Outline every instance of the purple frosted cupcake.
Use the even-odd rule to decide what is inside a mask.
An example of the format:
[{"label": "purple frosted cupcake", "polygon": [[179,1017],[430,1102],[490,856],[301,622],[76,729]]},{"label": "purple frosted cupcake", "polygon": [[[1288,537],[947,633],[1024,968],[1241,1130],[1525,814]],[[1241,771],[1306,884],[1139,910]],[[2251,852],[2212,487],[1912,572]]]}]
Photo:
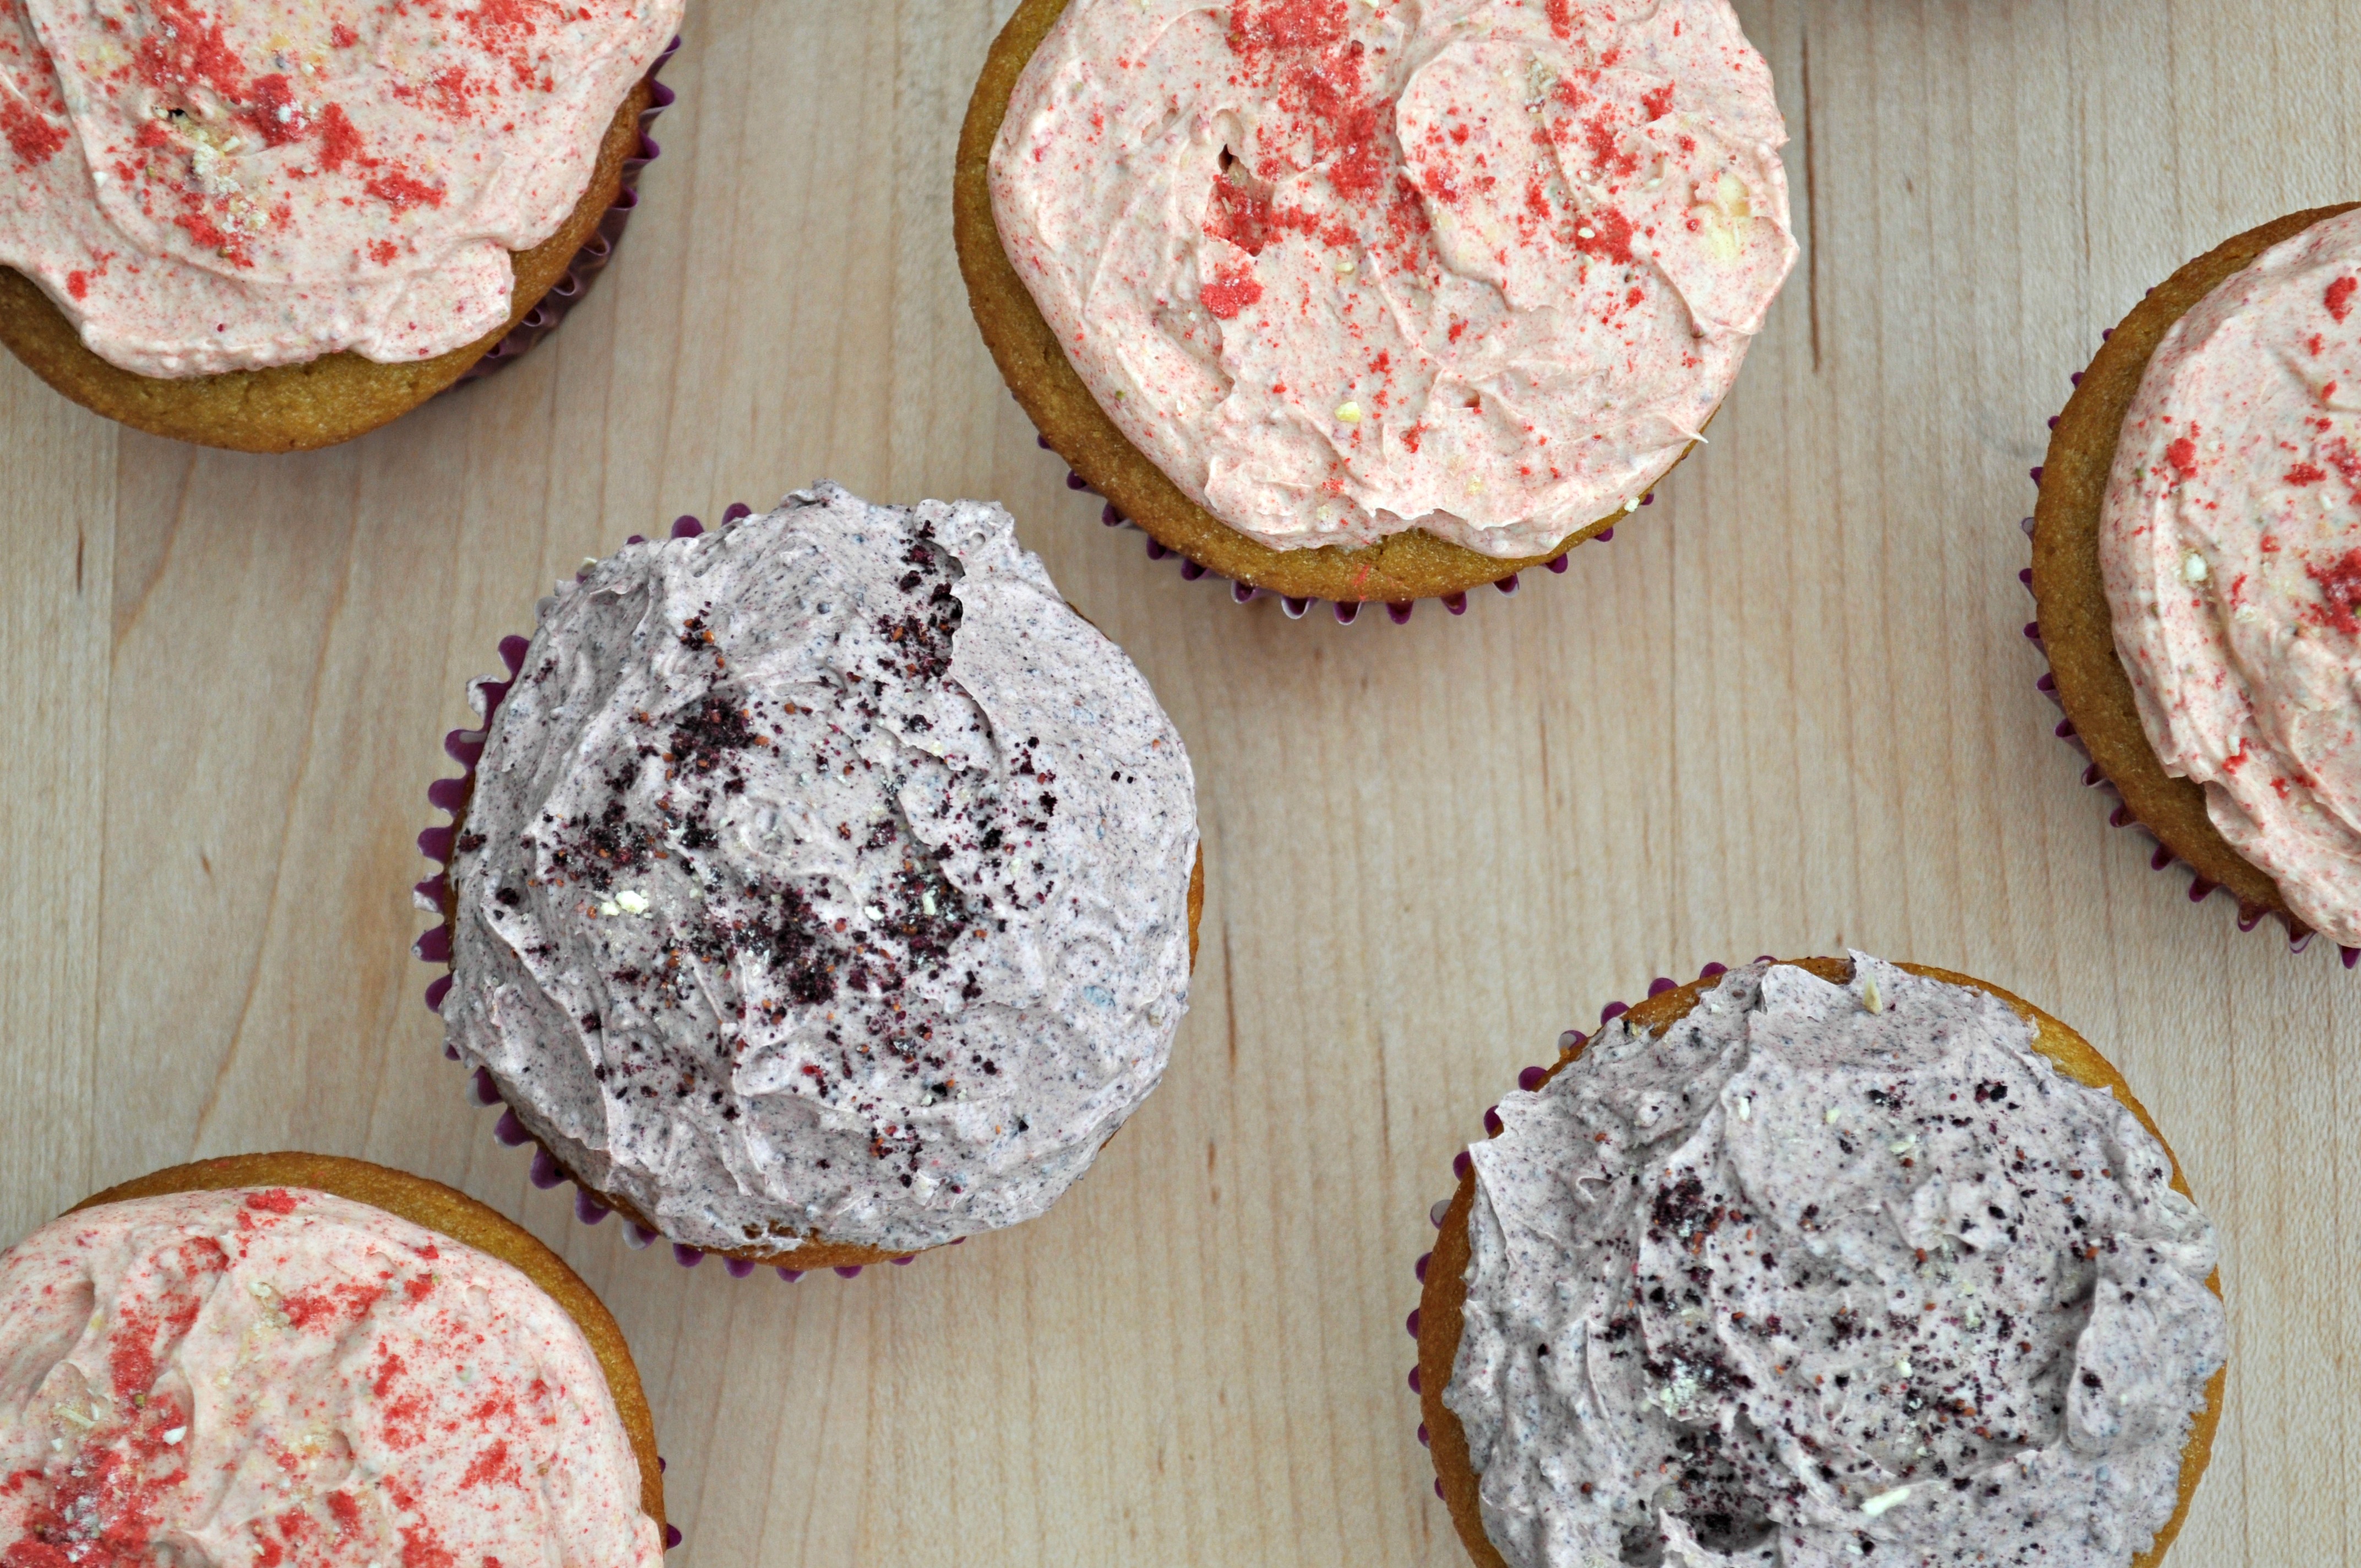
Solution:
[{"label": "purple frosted cupcake", "polygon": [[1569,1033],[1555,1067],[1528,1069],[1456,1162],[1457,1191],[1435,1210],[1435,1250],[1419,1260],[1418,1391],[1440,1497],[1478,1568],[1874,1563],[2154,1568],[2187,1514],[2221,1413],[2228,1334],[2214,1271],[2219,1245],[2160,1134],[2112,1063],[2065,1024],[1981,980],[1858,954],[1709,970],[1685,987],[1660,979],[1637,1008],[1610,1007],[1595,1038]]},{"label": "purple frosted cupcake", "polygon": [[681,1246],[796,1270],[884,1261],[1037,1216],[1073,1182],[1160,1078],[1185,1002],[1202,889],[1191,770],[1178,734],[1131,662],[1064,602],[998,506],[968,502],[884,508],[824,485],[708,533],[629,545],[543,601],[540,629],[489,726],[445,884],[453,981],[442,1005],[451,1051],[485,1078],[523,1131],[596,1201]]}]

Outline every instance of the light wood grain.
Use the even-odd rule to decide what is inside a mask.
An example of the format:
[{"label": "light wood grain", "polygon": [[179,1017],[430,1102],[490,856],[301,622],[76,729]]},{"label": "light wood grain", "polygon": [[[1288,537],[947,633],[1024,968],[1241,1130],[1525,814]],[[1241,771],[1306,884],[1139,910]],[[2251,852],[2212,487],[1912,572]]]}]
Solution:
[{"label": "light wood grain", "polygon": [[[1802,262],[1713,435],[1630,528],[1459,618],[1292,623],[1148,560],[1038,448],[967,322],[950,247],[950,153],[970,82],[1007,0],[696,0],[640,216],[590,302],[520,366],[346,448],[290,460],[204,454],[113,430],[0,363],[0,710],[7,833],[0,1231],[13,1236],[96,1188],[189,1157],[292,1145],[402,1165],[520,1214],[601,1290],[632,1339],[658,1415],[687,1564],[1458,1563],[1402,1384],[1425,1213],[1484,1106],[1601,1003],[1712,959],[1859,947],[1980,974],[2069,1019],[2128,1073],[2223,1227],[2235,1355],[2220,1449],[2173,1562],[2269,1565],[2345,1562],[2357,1535],[2361,1150],[2361,977],[2185,899],[2052,737],[2015,575],[2045,422],[2103,328],[2187,256],[2268,216],[2361,192],[2351,78],[2361,14],[2343,0],[1744,0],[1740,10],[1779,78]],[[1211,890],[1194,1002],[1165,1086],[1088,1180],[1042,1223],[856,1279],[731,1280],[579,1226],[467,1105],[408,953],[423,792],[475,674],[554,578],[629,534],[828,476],[880,499],[1000,498],[1067,593],[1137,657],[1182,728],[1199,774]]]}]

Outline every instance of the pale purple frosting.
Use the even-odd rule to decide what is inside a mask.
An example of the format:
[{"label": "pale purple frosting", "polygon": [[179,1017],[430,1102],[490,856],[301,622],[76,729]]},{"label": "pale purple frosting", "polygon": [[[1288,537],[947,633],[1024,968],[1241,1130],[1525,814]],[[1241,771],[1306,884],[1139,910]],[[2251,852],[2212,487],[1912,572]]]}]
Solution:
[{"label": "pale purple frosting", "polygon": [[2170,1157],[2121,1102],[2065,1077],[2032,1048],[2033,1026],[1997,998],[1857,955],[1849,984],[1763,963],[1732,972],[1658,1038],[1615,1021],[1547,1085],[1500,1102],[1501,1135],[1477,1145],[1465,1325],[1444,1403],[1464,1422],[1488,1537],[1515,1568],[1882,1563],[2122,1568],[2170,1517],[2190,1422],[2227,1349],[2212,1224],[2170,1186]]},{"label": "pale purple frosting", "polygon": [[898,1250],[932,1245],[1038,1215],[1089,1167],[1100,1146],[1159,1081],[1188,994],[1188,888],[1198,844],[1191,769],[1177,732],[1126,656],[1067,606],[998,506],[970,502],[875,507],[826,484],[703,536],[631,545],[559,588],[491,729],[456,853],[455,985],[443,1009],[451,1043],[572,1172],[638,1209],[674,1241],[719,1249],[792,1250],[804,1236]]}]

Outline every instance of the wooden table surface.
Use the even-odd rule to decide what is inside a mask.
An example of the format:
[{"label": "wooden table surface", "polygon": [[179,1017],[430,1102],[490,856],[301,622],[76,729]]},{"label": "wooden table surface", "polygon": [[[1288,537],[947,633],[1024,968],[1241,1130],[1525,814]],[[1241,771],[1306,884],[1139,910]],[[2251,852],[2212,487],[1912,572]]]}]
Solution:
[{"label": "wooden table surface", "polygon": [[[1451,1157],[1517,1071],[1606,1003],[1715,959],[1858,948],[1976,972],[2061,1014],[2120,1064],[2166,1128],[2223,1234],[2234,1352],[2222,1438],[2174,1563],[2281,1564],[2346,1561],[2361,1472],[2361,1241],[2342,1183],[2361,1171],[2361,976],[2186,895],[2054,738],[2017,574],[2045,423],[2103,329],[2181,260],[2255,222],[2361,191],[2351,0],[1741,0],[1778,80],[1801,261],[1706,448],[1612,542],[1452,616],[1290,620],[1144,557],[1140,534],[1104,530],[1003,389],[969,319],[950,242],[951,149],[969,87],[1008,0],[693,0],[672,110],[628,240],[588,304],[518,367],[341,450],[280,460],[198,452],[100,422],[0,356],[0,717],[10,872],[0,883],[0,1233],[13,1238],[97,1187],[196,1155],[292,1146],[363,1156],[448,1180],[528,1222],[601,1290],[629,1332],[658,1414],[684,1564],[1461,1563],[1418,1443],[1403,1320]],[[1197,767],[1211,886],[1194,995],[1165,1084],[1089,1178],[1042,1222],[856,1279],[735,1280],[577,1224],[470,1103],[422,998],[415,839],[465,690],[554,579],[635,532],[828,477],[877,499],[999,498],[1069,595],[1136,657],[1177,719]]]}]

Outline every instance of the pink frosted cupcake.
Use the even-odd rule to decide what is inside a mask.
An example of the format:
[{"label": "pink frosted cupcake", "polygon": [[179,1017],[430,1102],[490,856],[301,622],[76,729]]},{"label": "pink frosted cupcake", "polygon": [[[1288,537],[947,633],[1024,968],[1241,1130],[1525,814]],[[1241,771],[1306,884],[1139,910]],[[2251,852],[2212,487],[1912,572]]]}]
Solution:
[{"label": "pink frosted cupcake", "polygon": [[59,391],[99,413],[157,434],[236,450],[285,453],[346,441],[418,406],[570,302],[620,230],[637,167],[654,154],[641,127],[668,99],[651,74],[680,21],[683,0],[596,0],[562,8],[487,0],[473,9],[340,0],[293,8],[245,0],[144,0],[111,8],[57,0],[0,0],[0,340]]},{"label": "pink frosted cupcake", "polygon": [[1767,68],[1724,0],[1620,7],[1487,1],[1444,9],[1341,0],[1255,0],[1180,13],[1120,0],[1025,0],[995,45],[972,100],[959,154],[955,232],[977,322],[1008,383],[1053,448],[1123,516],[1195,565],[1290,598],[1403,604],[1508,579],[1614,527],[1690,448],[1722,401],[1796,254],[1778,149],[1786,137]]},{"label": "pink frosted cupcake", "polygon": [[666,1537],[652,1420],[628,1352],[611,1317],[566,1266],[514,1223],[438,1183],[356,1160],[275,1153],[177,1166],[103,1193],[0,1255],[0,1560],[13,1568],[232,1563],[261,1568],[444,1568],[500,1563],[564,1568],[656,1568]]},{"label": "pink frosted cupcake", "polygon": [[2159,839],[2158,865],[2179,859],[2197,872],[2193,897],[2224,886],[2238,899],[2244,925],[2276,915],[2299,941],[2323,931],[2353,959],[2361,954],[2361,211],[2341,208],[2295,214],[2237,236],[2179,270],[2111,332],[2059,421],[2042,471],[2031,576],[2052,687],[2093,771],[2123,797],[2123,814]]}]

